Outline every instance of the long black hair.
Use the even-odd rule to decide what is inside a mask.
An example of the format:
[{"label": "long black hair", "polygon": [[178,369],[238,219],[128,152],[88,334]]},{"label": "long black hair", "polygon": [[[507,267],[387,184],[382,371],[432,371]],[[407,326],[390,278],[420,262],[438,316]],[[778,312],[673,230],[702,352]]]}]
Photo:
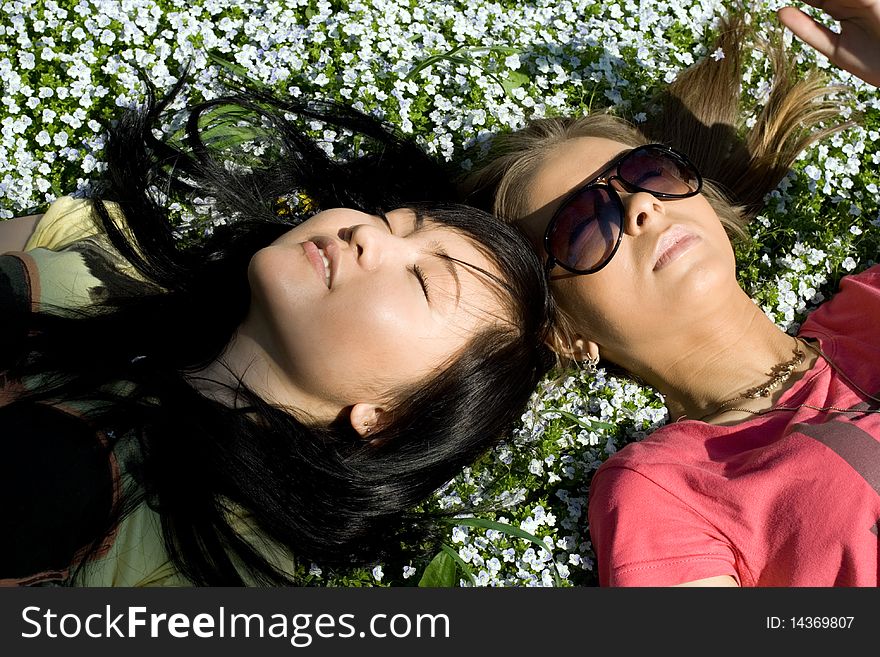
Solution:
[{"label": "long black hair", "polygon": [[[147,503],[160,514],[166,549],[180,573],[199,585],[289,584],[297,581],[259,545],[276,543],[304,562],[348,567],[395,559],[404,545],[413,547],[432,535],[432,515],[412,510],[509,432],[553,360],[545,341],[553,310],[540,263],[520,233],[478,210],[445,202],[455,196],[447,170],[379,120],[338,104],[281,99],[264,90],[242,86],[219,98],[189,106],[182,138],[158,138],[155,132],[184,80],[159,101],[150,82],[144,107],[126,112],[110,131],[105,152],[107,170],[93,201],[94,210],[112,244],[143,278],[135,293],[122,294],[81,311],[36,311],[11,317],[0,331],[6,345],[0,368],[12,380],[39,376],[41,383],[10,406],[77,401],[91,402],[90,425],[120,440],[126,435],[137,447],[127,466],[141,486],[115,505],[107,529],[135,504]],[[373,213],[404,205],[467,236],[490,257],[500,273],[494,283],[509,321],[487,325],[444,369],[413,388],[399,391],[391,422],[365,441],[344,421],[321,426],[271,405],[240,383],[234,392],[242,402],[232,409],[197,392],[185,376],[219,357],[248,311],[250,295],[246,272],[251,256],[303,219],[295,202],[279,208],[279,200],[299,196],[320,209],[343,206]],[[304,128],[313,121],[358,136],[358,151],[347,158],[329,157]],[[181,239],[169,207],[195,208],[207,198],[218,225],[198,236]],[[257,154],[226,144],[215,127],[231,117],[259,137]],[[116,202],[125,222],[119,223],[104,201]],[[259,539],[242,535],[242,523],[257,530]],[[93,553],[104,536],[95,535]]]}]

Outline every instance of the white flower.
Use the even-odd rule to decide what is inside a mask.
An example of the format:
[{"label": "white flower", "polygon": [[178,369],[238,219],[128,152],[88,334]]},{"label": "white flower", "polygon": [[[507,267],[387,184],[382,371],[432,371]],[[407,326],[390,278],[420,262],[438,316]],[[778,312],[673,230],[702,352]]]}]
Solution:
[{"label": "white flower", "polygon": [[377,565],[371,571],[372,575],[377,581],[381,581],[384,575],[383,569],[381,565]]},{"label": "white flower", "polygon": [[467,539],[468,535],[468,528],[460,526],[454,526],[452,532],[451,539],[453,543],[465,543]]},{"label": "white flower", "polygon": [[804,168],[804,172],[811,180],[818,181],[821,177],[821,170],[815,166],[811,164]]},{"label": "white flower", "polygon": [[402,575],[405,580],[409,578],[416,573],[416,569],[410,565],[405,565],[403,569]]},{"label": "white flower", "polygon": [[534,518],[530,516],[524,520],[520,524],[520,529],[529,533],[534,534],[538,529],[541,523]]},{"label": "white flower", "polygon": [[23,69],[30,70],[35,68],[36,60],[34,55],[30,52],[22,52],[18,54],[19,62],[19,66]]},{"label": "white flower", "polygon": [[847,271],[851,271],[855,268],[857,264],[855,260],[851,257],[847,257],[840,265]]},{"label": "white flower", "polygon": [[83,172],[88,173],[95,169],[99,164],[96,158],[90,153],[83,158],[82,167]]}]

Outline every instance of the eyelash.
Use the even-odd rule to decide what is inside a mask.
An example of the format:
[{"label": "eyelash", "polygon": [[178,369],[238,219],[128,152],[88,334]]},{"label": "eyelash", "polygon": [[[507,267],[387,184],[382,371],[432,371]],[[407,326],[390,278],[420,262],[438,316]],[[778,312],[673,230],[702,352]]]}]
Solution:
[{"label": "eyelash", "polygon": [[430,302],[429,285],[427,279],[423,270],[420,266],[416,264],[410,267],[410,271],[412,272],[419,282],[423,290],[425,296]]}]

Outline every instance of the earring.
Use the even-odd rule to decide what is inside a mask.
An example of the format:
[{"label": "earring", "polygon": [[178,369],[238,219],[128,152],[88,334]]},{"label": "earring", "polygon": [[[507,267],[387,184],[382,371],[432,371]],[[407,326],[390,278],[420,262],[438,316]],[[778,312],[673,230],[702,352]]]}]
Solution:
[{"label": "earring", "polygon": [[598,370],[599,356],[587,355],[581,362],[585,368],[589,373],[593,374]]},{"label": "earring", "polygon": [[371,433],[372,429],[372,427],[370,426],[365,426],[364,429],[364,433],[368,434]]}]

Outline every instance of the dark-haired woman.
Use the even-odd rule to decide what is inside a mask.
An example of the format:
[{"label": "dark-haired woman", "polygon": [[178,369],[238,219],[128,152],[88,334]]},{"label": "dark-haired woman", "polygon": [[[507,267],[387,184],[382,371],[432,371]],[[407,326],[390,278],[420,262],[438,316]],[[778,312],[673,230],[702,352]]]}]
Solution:
[{"label": "dark-haired woman", "polygon": [[[543,120],[499,141],[503,154],[470,180],[473,188],[493,191],[496,213],[525,227],[542,256],[562,315],[555,340],[560,353],[595,364],[600,357],[663,392],[672,422],[614,455],[598,470],[591,483],[589,519],[602,585],[876,586],[880,581],[880,394],[880,268],[843,279],[840,293],[810,316],[796,337],[779,330],[738,285],[731,242],[806,146],[830,131],[809,131],[838,114],[819,75],[796,81],[781,50],[776,50],[777,80],[766,107],[744,139],[739,136],[739,64],[748,30],[737,19],[730,19],[720,40],[726,56],[718,62],[709,58],[679,76],[665,95],[665,109],[644,131],[608,115]],[[813,2],[841,23],[838,35],[791,7],[779,12],[786,25],[838,64],[874,84],[880,84],[880,1]]]},{"label": "dark-haired woman", "polygon": [[[340,106],[282,102],[263,92],[249,91],[190,107],[183,143],[157,140],[152,132],[177,89],[162,101],[125,116],[112,131],[105,153],[108,167],[101,191],[91,200],[59,199],[43,216],[0,224],[0,300],[3,320],[0,329],[0,430],[5,471],[0,484],[7,538],[0,549],[0,576],[5,584],[134,585],[294,584],[311,562],[346,567],[391,559],[431,538],[432,517],[412,510],[507,432],[551,361],[544,343],[551,308],[538,261],[515,230],[500,226],[488,214],[443,202],[452,195],[440,166],[375,120]],[[317,120],[361,136],[363,153],[332,161],[297,125]],[[214,227],[198,238],[181,239],[170,217],[170,207],[213,213]],[[221,121],[249,122],[259,154],[212,139]],[[297,196],[324,210],[298,221]]]}]

